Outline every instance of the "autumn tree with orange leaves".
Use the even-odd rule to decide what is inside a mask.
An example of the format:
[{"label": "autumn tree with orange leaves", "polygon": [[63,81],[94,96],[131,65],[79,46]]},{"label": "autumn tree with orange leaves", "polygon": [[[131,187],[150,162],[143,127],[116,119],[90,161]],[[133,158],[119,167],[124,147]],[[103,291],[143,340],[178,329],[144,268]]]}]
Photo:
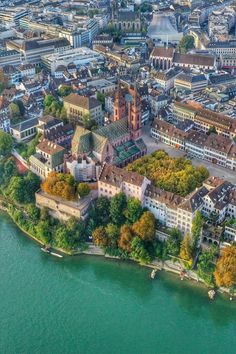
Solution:
[{"label": "autumn tree with orange leaves", "polygon": [[67,200],[71,200],[75,199],[76,195],[75,182],[74,177],[69,174],[59,173],[55,172],[51,172],[45,180],[41,185],[42,190],[46,193],[49,194],[61,197],[62,198]]},{"label": "autumn tree with orange leaves", "polygon": [[140,219],[135,223],[134,223],[132,228],[135,234],[145,241],[153,241],[155,237],[155,227],[156,223],[154,215],[149,211],[145,212],[144,212]]},{"label": "autumn tree with orange leaves", "polygon": [[120,237],[118,243],[119,247],[125,251],[130,252],[132,251],[131,245],[132,239],[133,241],[134,235],[132,234],[132,230],[130,226],[125,224],[126,225],[121,226],[120,233]]},{"label": "autumn tree with orange leaves", "polygon": [[222,286],[229,288],[236,286],[236,246],[226,246],[221,252],[221,254],[218,261],[217,260],[216,269],[214,273],[214,274],[217,286],[221,287]]}]

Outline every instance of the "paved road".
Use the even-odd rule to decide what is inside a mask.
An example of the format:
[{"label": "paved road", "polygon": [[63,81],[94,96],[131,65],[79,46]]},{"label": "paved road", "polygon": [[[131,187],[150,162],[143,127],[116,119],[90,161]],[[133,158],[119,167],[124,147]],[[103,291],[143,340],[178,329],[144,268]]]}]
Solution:
[{"label": "paved road", "polygon": [[[166,151],[170,156],[175,157],[179,157],[184,155],[186,153],[183,151],[179,150],[172,148],[172,147],[161,142],[156,142],[149,134],[150,127],[146,126],[143,129],[143,139],[147,147],[147,153],[149,154],[157,150],[161,149]],[[208,170],[210,174],[211,175],[226,179],[227,180],[231,182],[236,184],[236,172],[213,164],[207,161],[202,160],[194,158],[193,157],[192,162],[194,166],[204,165]]]}]

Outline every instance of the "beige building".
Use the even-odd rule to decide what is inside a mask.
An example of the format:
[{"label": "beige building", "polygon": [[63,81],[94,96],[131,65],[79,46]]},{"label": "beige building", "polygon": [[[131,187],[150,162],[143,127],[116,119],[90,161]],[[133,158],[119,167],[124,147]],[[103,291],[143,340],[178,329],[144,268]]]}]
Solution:
[{"label": "beige building", "polygon": [[64,157],[65,149],[59,145],[50,141],[44,138],[36,147],[36,153],[30,157],[30,169],[41,178],[46,179],[50,172],[54,171],[59,172],[63,172]]},{"label": "beige building", "polygon": [[70,95],[64,98],[64,107],[67,113],[67,117],[73,122],[76,124],[83,124],[83,118],[84,116],[89,115],[91,119],[95,120],[99,126],[103,124],[103,118],[102,105],[98,100],[93,97],[86,97],[73,93],[70,94]]},{"label": "beige building", "polygon": [[35,194],[37,207],[42,208],[46,207],[49,211],[50,215],[61,220],[67,220],[72,217],[84,219],[88,216],[88,210],[90,205],[94,200],[97,196],[97,191],[91,191],[89,195],[84,198],[80,199],[76,201],[68,201],[56,196],[50,195],[42,191],[40,191]]}]

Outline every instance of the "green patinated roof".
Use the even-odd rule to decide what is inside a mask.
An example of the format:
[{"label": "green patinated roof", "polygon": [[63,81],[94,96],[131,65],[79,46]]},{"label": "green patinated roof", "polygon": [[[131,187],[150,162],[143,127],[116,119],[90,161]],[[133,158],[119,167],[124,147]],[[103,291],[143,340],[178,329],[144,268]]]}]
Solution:
[{"label": "green patinated roof", "polygon": [[114,140],[128,133],[128,127],[127,118],[123,118],[106,126],[99,128],[96,131],[96,133],[107,138],[110,141]]},{"label": "green patinated roof", "polygon": [[101,152],[102,154],[103,149],[107,142],[107,138],[103,136],[96,134],[98,133],[93,132],[92,135],[93,151],[94,151],[100,154]]},{"label": "green patinated roof", "polygon": [[72,141],[72,152],[73,154],[82,153],[86,153],[90,151],[91,151],[91,137],[92,133],[88,130],[82,127],[78,126],[77,125]]},{"label": "green patinated roof", "polygon": [[102,151],[107,141],[107,138],[101,135],[97,134],[97,130],[96,132],[92,132],[82,127],[78,126],[77,126],[72,142],[72,153],[74,154],[78,154],[89,153],[93,151],[99,153],[99,155]]}]

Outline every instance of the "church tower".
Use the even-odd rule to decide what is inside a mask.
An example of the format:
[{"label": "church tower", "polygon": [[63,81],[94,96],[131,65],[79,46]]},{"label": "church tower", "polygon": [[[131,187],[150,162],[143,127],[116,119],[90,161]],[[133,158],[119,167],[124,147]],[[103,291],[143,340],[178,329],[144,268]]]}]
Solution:
[{"label": "church tower", "polygon": [[115,94],[114,105],[114,109],[113,120],[116,121],[121,119],[125,117],[126,115],[126,105],[125,98],[123,94],[119,84],[118,85],[118,89]]},{"label": "church tower", "polygon": [[141,128],[142,124],[141,119],[142,116],[141,103],[140,97],[138,93],[136,88],[131,88],[130,87],[129,92],[132,97],[132,101],[128,103],[128,126],[130,130],[131,134],[131,138],[135,140],[141,137]]}]

